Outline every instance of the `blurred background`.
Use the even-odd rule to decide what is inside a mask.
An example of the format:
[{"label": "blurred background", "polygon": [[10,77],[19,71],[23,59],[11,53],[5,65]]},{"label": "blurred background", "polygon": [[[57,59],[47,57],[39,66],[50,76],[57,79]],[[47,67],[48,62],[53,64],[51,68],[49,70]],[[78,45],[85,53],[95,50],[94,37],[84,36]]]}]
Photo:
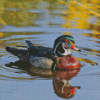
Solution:
[{"label": "blurred background", "polygon": [[[57,97],[57,93],[54,93],[54,89],[53,86],[55,78],[56,77],[52,78],[51,72],[47,72],[50,73],[49,78],[45,77],[41,77],[42,74],[38,76],[31,75],[27,72],[15,67],[11,68],[4,65],[11,62],[15,62],[19,59],[17,58],[6,51],[5,48],[7,46],[15,46],[13,47],[22,46],[26,46],[25,41],[25,40],[29,40],[37,45],[39,45],[49,47],[53,47],[54,40],[59,36],[62,35],[71,35],[75,38],[76,44],[76,45],[82,49],[82,52],[77,52],[72,50],[72,54],[79,59],[83,67],[81,69],[78,73],[70,82],[71,85],[75,87],[76,86],[80,86],[81,88],[77,90],[74,94],[76,95],[71,97],[72,100],[85,100],[100,100],[100,83],[99,85],[100,79],[100,1],[98,0],[1,0],[0,3],[0,100],[7,100],[5,99],[16,100],[48,100],[60,100],[63,98],[58,96]],[[21,47],[25,50],[27,48]]]}]

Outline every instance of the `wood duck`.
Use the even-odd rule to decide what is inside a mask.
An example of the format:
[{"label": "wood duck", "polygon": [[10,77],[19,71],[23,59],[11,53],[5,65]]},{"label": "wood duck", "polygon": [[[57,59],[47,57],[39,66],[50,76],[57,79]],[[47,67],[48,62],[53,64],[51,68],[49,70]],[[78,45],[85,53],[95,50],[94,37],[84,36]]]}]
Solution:
[{"label": "wood duck", "polygon": [[53,48],[54,49],[50,48],[49,48],[41,46],[37,46],[33,44],[28,40],[26,40],[27,48],[27,50],[19,49],[12,47],[7,46],[6,49],[6,50],[19,58],[20,60],[29,62],[32,66],[41,68],[50,69],[53,65],[57,68],[62,69],[75,69],[80,67],[81,65],[78,59],[73,56],[72,55],[70,49],[74,49],[75,50],[80,51],[80,49],[76,47],[74,38],[72,36],[68,35],[63,35],[59,37],[55,40]]}]

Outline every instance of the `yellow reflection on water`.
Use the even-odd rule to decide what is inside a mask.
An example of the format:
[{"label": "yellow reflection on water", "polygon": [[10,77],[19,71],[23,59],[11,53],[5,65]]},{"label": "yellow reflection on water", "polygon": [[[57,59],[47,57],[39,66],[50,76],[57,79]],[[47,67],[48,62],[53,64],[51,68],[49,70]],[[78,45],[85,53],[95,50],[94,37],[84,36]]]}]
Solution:
[{"label": "yellow reflection on water", "polygon": [[[0,38],[2,38],[4,35],[1,31],[0,34]],[[4,42],[1,40],[0,40],[0,42]]]},{"label": "yellow reflection on water", "polygon": [[[100,22],[99,18],[100,16],[99,10],[100,12],[100,5],[99,7],[100,1],[98,0],[71,0],[67,1],[63,0],[59,0],[59,3],[67,7],[67,9],[66,9],[61,12],[63,14],[62,18],[66,21],[65,22],[62,26],[62,27],[67,28],[73,28],[84,29],[88,29],[92,30],[97,28],[96,27],[92,27],[92,26],[96,26],[94,25],[99,26],[100,24],[99,25],[98,21]],[[95,19],[97,20],[95,21],[94,19]],[[94,21],[90,21],[93,20],[94,20]],[[96,17],[94,18],[92,17]],[[93,22],[93,24],[91,23]]]},{"label": "yellow reflection on water", "polygon": [[88,36],[93,38],[100,39],[100,32],[98,31],[92,31],[92,34],[90,34],[84,33],[86,34],[82,34],[80,35]]},{"label": "yellow reflection on water", "polygon": [[27,10],[34,8],[33,7],[33,5],[37,5],[38,7],[38,0],[37,1],[31,0],[30,1],[30,2],[26,0],[13,0],[15,1],[11,0],[3,0],[3,2],[0,1],[0,23],[3,25],[7,25],[7,24],[15,26],[24,26],[29,25],[29,26],[34,24],[34,22],[38,16],[36,13],[32,13]]},{"label": "yellow reflection on water", "polygon": [[98,63],[90,60],[89,59],[79,58],[78,59],[78,60],[92,65],[95,66],[93,65],[98,65]]},{"label": "yellow reflection on water", "polygon": [[3,37],[4,35],[1,31],[0,33],[0,37]]},{"label": "yellow reflection on water", "polygon": [[[10,25],[19,27],[22,26],[39,26],[35,23],[38,19],[38,21],[41,21],[41,17],[43,17],[45,19],[44,17],[47,16],[49,17],[49,12],[48,10],[52,9],[54,10],[57,3],[54,3],[57,1],[51,0],[27,0],[29,1],[25,0],[3,0],[3,2],[0,1],[0,23],[3,25]],[[52,5],[53,3],[53,7]],[[58,8],[59,10],[59,7]]]}]

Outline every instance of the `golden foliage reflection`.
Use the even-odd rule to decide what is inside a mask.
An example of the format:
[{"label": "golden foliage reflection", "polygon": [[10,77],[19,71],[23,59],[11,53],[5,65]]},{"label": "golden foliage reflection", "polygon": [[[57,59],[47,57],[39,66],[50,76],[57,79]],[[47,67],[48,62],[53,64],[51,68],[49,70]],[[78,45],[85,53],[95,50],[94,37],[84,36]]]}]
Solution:
[{"label": "golden foliage reflection", "polygon": [[[3,25],[11,25],[19,27],[22,26],[34,26],[34,23],[36,27],[37,24],[35,23],[38,19],[40,21],[42,17],[45,19],[44,16],[50,16],[47,14],[49,14],[48,10],[53,9],[53,11],[56,7],[57,2],[56,4],[55,1],[51,0],[27,0],[29,1],[25,0],[3,0],[3,2],[0,1],[0,23]],[[53,7],[52,5],[53,3]],[[46,10],[47,8],[47,12]]]},{"label": "golden foliage reflection", "polygon": [[63,0],[59,0],[59,3],[65,6],[66,6],[67,9],[62,11],[61,14],[62,12],[63,16],[62,18],[66,21],[65,22],[62,26],[62,27],[69,28],[74,28],[83,29],[96,30],[98,26],[99,27],[100,26],[99,21],[100,21],[99,19],[100,15],[99,10],[100,12],[100,5],[99,7],[100,1],[98,0],[71,0],[67,1]]}]

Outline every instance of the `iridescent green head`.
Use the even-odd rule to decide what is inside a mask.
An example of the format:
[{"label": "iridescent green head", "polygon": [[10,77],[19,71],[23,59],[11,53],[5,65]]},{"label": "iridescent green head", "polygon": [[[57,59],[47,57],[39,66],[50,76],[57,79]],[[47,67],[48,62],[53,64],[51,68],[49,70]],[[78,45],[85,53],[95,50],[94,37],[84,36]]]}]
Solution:
[{"label": "iridescent green head", "polygon": [[75,50],[80,51],[80,49],[76,47],[74,38],[72,36],[68,35],[63,35],[59,37],[55,40],[53,50],[56,55],[61,56],[67,55],[71,54],[70,49],[70,48]]}]

